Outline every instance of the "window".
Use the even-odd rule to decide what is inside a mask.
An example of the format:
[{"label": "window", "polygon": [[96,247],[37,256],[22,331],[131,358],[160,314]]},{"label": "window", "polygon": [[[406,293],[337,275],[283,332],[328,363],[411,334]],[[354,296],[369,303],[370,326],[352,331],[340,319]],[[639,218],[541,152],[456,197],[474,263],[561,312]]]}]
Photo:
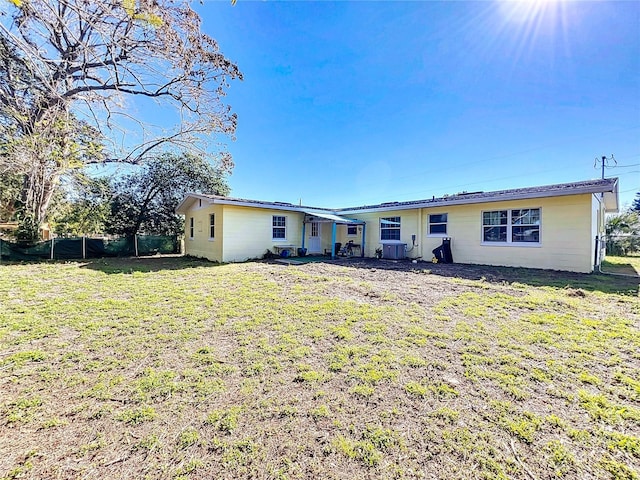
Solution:
[{"label": "window", "polygon": [[533,209],[518,209],[483,212],[483,242],[510,243],[540,243],[540,223],[541,213],[539,208]]},{"label": "window", "polygon": [[311,237],[318,237],[319,235],[319,223],[317,222],[312,222],[311,225]]},{"label": "window", "polygon": [[352,226],[348,225],[347,228],[347,236],[357,236],[357,226]]},{"label": "window", "polygon": [[508,211],[506,210],[499,211],[483,212],[483,241],[488,242],[507,242],[507,217]]},{"label": "window", "polygon": [[514,242],[526,242],[539,243],[540,225],[540,208],[535,209],[527,209],[511,210],[512,240]]},{"label": "window", "polygon": [[281,240],[286,239],[286,216],[275,216],[274,214],[272,221],[272,238],[274,239]]},{"label": "window", "polygon": [[389,217],[385,218],[380,218],[380,236],[381,240],[400,240],[400,229],[401,217]]},{"label": "window", "polygon": [[189,237],[192,238],[194,238],[194,218],[192,217],[190,217],[190,225],[189,229],[190,233]]},{"label": "window", "polygon": [[442,214],[429,214],[429,226],[428,235],[447,235],[447,226],[448,216],[447,212]]},{"label": "window", "polygon": [[210,220],[210,224],[209,226],[210,230],[209,234],[210,233],[209,237],[212,239],[215,238],[215,214],[210,214],[209,218]]}]

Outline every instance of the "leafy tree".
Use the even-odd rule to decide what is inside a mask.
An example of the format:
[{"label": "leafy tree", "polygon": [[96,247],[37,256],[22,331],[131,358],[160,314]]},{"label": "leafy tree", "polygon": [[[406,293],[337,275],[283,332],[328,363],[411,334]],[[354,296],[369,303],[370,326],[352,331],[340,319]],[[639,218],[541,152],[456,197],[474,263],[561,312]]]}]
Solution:
[{"label": "leafy tree", "polygon": [[52,202],[50,224],[54,232],[58,235],[80,236],[104,233],[107,219],[111,212],[110,204],[112,194],[109,178],[99,178],[95,179],[84,176],[80,176],[72,186],[60,191]]},{"label": "leafy tree", "polygon": [[165,153],[141,167],[139,171],[123,178],[113,184],[114,195],[111,205],[111,213],[107,221],[107,233],[129,236],[140,233],[166,235],[183,233],[183,220],[174,212],[180,201],[190,192],[199,192],[226,195],[229,191],[225,178],[225,171],[221,168],[215,168],[202,157],[188,153],[177,154],[173,153]]},{"label": "leafy tree", "polygon": [[13,219],[17,210],[16,201],[19,197],[22,186],[22,178],[18,175],[7,174],[1,175],[0,173],[0,221],[8,221]]},{"label": "leafy tree", "polygon": [[640,193],[639,191],[636,195],[636,197],[633,202],[630,210],[636,212],[640,213]]},{"label": "leafy tree", "polygon": [[607,253],[609,254],[626,256],[640,251],[640,213],[630,210],[616,215],[609,216],[606,221],[607,247]]},{"label": "leafy tree", "polygon": [[[190,7],[188,0],[93,0],[10,0],[0,10],[0,174],[20,175],[23,180],[17,204],[22,218],[38,223],[43,222],[56,191],[65,177],[81,171],[84,165],[105,161],[139,163],[152,156],[157,149],[171,145],[204,155],[218,142],[218,134],[232,137],[236,127],[236,116],[222,100],[230,80],[243,78],[237,66],[223,55],[214,40],[200,31],[201,19]],[[173,129],[160,129],[144,123],[141,118],[132,118],[126,99],[146,99],[145,108],[156,104],[175,107],[179,120]],[[221,168],[230,169],[233,164],[227,152],[210,157],[218,161]]]}]

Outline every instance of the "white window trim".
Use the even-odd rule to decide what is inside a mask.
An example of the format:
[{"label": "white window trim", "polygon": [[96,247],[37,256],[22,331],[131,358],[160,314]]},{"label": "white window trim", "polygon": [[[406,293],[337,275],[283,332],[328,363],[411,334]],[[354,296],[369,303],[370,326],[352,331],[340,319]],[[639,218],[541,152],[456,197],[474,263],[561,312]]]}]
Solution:
[{"label": "white window trim", "polygon": [[[390,217],[379,217],[379,236],[380,242],[400,242],[402,238],[401,230],[402,226],[402,217],[397,215]],[[401,224],[397,227],[387,228],[387,230],[398,230],[399,234],[399,239],[382,239],[382,231],[383,229],[382,224],[382,220],[389,218],[398,218],[400,219],[399,223]]]},{"label": "white window trim", "polygon": [[[542,247],[542,234],[543,230],[542,226],[543,220],[542,207],[536,206],[538,207],[519,207],[501,208],[489,210],[483,210],[481,213],[480,243],[482,246],[505,247],[513,247],[538,248]],[[514,226],[512,223],[512,210],[521,210],[526,209],[532,210],[537,208],[540,212],[539,237],[539,242],[514,242],[512,239],[512,227]],[[507,242],[488,242],[484,240],[484,225],[483,221],[485,212],[491,212],[500,211],[503,210],[507,210],[507,224],[505,225],[507,228]]]},{"label": "white window trim", "polygon": [[[275,242],[287,242],[288,234],[288,216],[284,215],[272,215],[271,230],[272,228],[272,241]],[[285,232],[285,234],[284,238],[274,238],[273,235],[274,228],[284,228]],[[275,226],[273,225],[273,221],[274,217],[282,217],[285,219],[285,223],[284,227]]]},{"label": "white window trim", "polygon": [[[427,228],[426,237],[437,238],[449,237],[448,228],[448,212],[443,212],[439,213],[427,213]],[[430,229],[431,225],[442,225],[442,224],[446,225],[447,231],[446,233],[430,233]],[[447,216],[447,222],[440,222],[430,223],[430,215],[444,215],[445,213]]]},{"label": "white window trim", "polygon": [[[210,213],[209,216],[209,236],[208,240],[212,242],[215,241],[215,232],[216,228],[215,220],[215,213]],[[214,227],[214,235],[212,238],[211,233],[211,226],[212,228],[211,220],[211,216],[213,216],[214,218],[213,229]]]}]

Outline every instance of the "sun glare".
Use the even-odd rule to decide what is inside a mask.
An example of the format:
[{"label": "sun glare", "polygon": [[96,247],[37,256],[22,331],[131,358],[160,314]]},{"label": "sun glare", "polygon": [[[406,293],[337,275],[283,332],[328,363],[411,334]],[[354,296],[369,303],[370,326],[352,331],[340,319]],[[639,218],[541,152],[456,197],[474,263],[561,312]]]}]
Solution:
[{"label": "sun glare", "polygon": [[500,30],[502,34],[506,35],[513,50],[514,59],[518,60],[529,54],[542,39],[552,39],[556,49],[566,51],[568,47],[565,42],[568,31],[568,21],[570,2],[562,0],[497,0],[497,9],[500,14],[502,26]]},{"label": "sun glare", "polygon": [[499,8],[504,18],[508,21],[520,23],[538,23],[542,18],[551,16],[555,19],[562,7],[562,0],[503,0],[499,2]]}]

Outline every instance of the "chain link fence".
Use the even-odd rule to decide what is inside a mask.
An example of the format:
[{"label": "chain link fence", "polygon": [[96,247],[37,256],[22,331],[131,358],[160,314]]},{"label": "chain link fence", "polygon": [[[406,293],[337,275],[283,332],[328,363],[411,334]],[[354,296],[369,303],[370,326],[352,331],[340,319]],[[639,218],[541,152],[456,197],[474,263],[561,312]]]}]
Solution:
[{"label": "chain link fence", "polygon": [[133,237],[103,238],[77,237],[73,238],[56,238],[27,246],[13,243],[0,239],[0,259],[4,261],[16,261],[54,259],[80,259],[110,257],[141,256],[160,254],[174,254],[181,253],[181,242],[179,236],[165,236],[137,235]]}]

